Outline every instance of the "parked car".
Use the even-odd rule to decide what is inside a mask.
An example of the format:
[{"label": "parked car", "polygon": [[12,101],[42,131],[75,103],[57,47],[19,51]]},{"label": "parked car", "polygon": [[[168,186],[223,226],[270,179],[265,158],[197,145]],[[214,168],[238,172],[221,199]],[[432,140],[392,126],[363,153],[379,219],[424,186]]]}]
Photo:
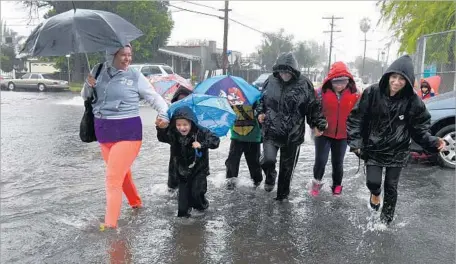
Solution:
[{"label": "parked car", "polygon": [[263,85],[266,80],[272,73],[264,73],[260,75],[252,84],[254,86],[258,88],[258,90],[262,91]]},{"label": "parked car", "polygon": [[165,64],[133,64],[129,66],[129,67],[133,68],[139,71],[146,77],[157,75],[162,76],[166,76],[174,74],[174,73],[173,69],[169,66]]},{"label": "parked car", "polygon": [[[456,90],[438,95],[434,97],[424,100],[424,102],[431,116],[431,134],[442,138],[446,143],[446,149],[438,154],[436,156],[436,160],[440,166],[454,169],[456,166],[456,157],[455,153],[456,141],[455,123],[456,103]],[[411,149],[414,152],[422,153],[424,152],[422,148],[413,141]]]},{"label": "parked car", "polygon": [[6,84],[6,88],[11,91],[18,89],[28,89],[37,90],[41,92],[52,90],[69,90],[69,86],[68,81],[54,79],[51,74],[39,73],[25,73],[21,78],[17,79],[9,79],[4,81]]}]

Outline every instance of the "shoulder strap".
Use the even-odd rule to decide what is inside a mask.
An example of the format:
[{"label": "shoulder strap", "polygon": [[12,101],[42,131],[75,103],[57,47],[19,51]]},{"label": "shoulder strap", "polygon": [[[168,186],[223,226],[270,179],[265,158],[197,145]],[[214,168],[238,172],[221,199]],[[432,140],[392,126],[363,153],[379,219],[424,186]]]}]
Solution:
[{"label": "shoulder strap", "polygon": [[[94,77],[96,80],[100,74],[103,67],[104,63],[100,63],[98,66],[96,73]],[[98,99],[97,93],[95,88],[94,90],[93,88],[93,90],[92,99],[91,97],[92,104],[96,103]]]},{"label": "shoulder strap", "polygon": [[94,78],[97,79],[100,74],[103,67],[104,63],[100,63],[98,66],[96,73]]}]

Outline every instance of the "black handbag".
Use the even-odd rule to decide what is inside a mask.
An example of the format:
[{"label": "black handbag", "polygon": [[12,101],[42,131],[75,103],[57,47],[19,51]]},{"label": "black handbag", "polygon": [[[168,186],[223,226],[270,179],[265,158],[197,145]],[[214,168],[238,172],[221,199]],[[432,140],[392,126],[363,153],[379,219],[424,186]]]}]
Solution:
[{"label": "black handbag", "polygon": [[[85,109],[80,125],[80,130],[79,135],[82,142],[89,143],[93,142],[98,140],[97,139],[95,133],[94,121],[94,117],[92,104],[96,102],[97,100],[97,94],[95,89],[93,87],[93,95],[86,100],[84,102]],[[103,67],[103,64],[99,64],[95,75],[95,79],[97,79]]]}]

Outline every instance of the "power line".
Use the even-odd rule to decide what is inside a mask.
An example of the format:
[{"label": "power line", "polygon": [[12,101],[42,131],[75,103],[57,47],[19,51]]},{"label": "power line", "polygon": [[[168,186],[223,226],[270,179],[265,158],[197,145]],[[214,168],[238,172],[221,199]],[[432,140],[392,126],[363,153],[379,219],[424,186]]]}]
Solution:
[{"label": "power line", "polygon": [[179,9],[183,11],[185,11],[198,14],[204,15],[212,17],[215,17],[220,19],[224,19],[225,18],[217,15],[215,15],[206,13],[197,11],[184,8],[175,6],[171,4],[167,4],[168,6],[173,7]]},{"label": "power line", "polygon": [[[277,36],[271,35],[263,31],[259,30],[237,20],[230,18],[229,19],[229,20],[240,25],[257,32],[261,34],[265,35],[279,39],[285,40],[286,39],[275,37]],[[220,19],[224,19],[224,17],[219,16],[212,14],[210,14],[193,10],[188,9],[172,5],[173,4],[168,4],[168,6],[173,7],[179,9],[183,11],[192,12],[190,13],[195,13],[212,17],[215,17]]]},{"label": "power line", "polygon": [[194,2],[183,0],[182,1],[182,2],[195,5],[198,6],[205,7],[213,10],[220,11],[217,8],[210,6]]}]

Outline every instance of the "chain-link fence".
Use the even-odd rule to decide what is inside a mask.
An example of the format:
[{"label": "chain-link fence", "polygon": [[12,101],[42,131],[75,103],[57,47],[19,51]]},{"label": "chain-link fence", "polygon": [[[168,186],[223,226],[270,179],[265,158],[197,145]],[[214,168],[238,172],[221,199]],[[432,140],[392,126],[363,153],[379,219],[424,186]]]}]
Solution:
[{"label": "chain-link fence", "polygon": [[[422,79],[428,81],[434,91],[439,94],[454,90],[456,89],[456,30],[450,30],[421,36],[418,40],[417,45],[417,51],[414,58],[415,62],[415,73],[417,82],[414,88],[419,89]],[[439,78],[433,76],[439,76]]]}]

